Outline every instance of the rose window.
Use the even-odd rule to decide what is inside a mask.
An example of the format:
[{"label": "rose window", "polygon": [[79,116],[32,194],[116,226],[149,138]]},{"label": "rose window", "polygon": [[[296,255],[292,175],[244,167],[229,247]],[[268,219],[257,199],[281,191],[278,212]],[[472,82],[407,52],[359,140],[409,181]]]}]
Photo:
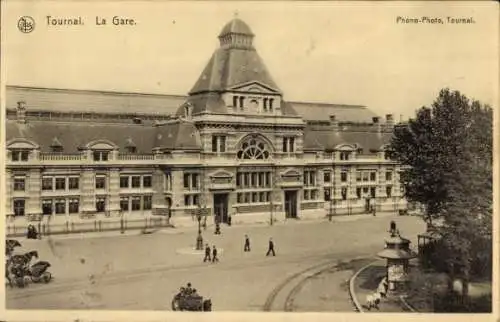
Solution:
[{"label": "rose window", "polygon": [[246,140],[241,146],[240,150],[237,154],[238,159],[244,159],[248,160],[255,159],[269,159],[270,154],[266,147],[265,143],[258,139],[252,138],[253,139]]}]

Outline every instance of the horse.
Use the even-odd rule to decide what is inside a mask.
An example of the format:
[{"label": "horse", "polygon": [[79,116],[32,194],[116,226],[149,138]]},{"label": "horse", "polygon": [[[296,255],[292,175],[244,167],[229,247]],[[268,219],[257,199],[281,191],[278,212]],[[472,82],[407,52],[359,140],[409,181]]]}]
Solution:
[{"label": "horse", "polygon": [[14,264],[17,264],[25,266],[29,264],[34,256],[36,258],[38,259],[39,258],[38,253],[37,251],[31,251],[21,255],[17,254],[18,255],[12,255],[10,259]]},{"label": "horse", "polygon": [[8,281],[10,286],[13,287],[12,281],[12,277],[15,277],[19,279],[25,275],[23,271],[30,267],[29,265],[33,257],[38,258],[38,251],[31,251],[24,254],[20,254],[12,255],[6,262],[5,270],[6,268],[5,276]]}]

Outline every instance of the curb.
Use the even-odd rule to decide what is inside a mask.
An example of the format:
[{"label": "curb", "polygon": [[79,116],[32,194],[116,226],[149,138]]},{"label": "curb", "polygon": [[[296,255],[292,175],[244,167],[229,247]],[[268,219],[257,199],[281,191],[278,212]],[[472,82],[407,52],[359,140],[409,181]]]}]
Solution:
[{"label": "curb", "polygon": [[361,304],[360,304],[354,291],[354,284],[355,280],[361,272],[368,268],[376,263],[380,262],[380,260],[376,260],[371,263],[366,265],[356,272],[351,278],[349,282],[349,294],[353,303],[356,308],[357,312],[364,313],[364,311]]}]

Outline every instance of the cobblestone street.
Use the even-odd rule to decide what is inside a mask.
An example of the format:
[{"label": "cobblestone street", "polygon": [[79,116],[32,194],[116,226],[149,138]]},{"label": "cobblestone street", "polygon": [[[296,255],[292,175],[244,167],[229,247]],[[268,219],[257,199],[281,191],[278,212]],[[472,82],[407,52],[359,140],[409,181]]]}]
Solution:
[{"label": "cobblestone street", "polygon": [[[424,229],[424,224],[416,217],[405,217],[384,216],[380,217],[361,217],[357,220],[333,222],[318,221],[304,222],[294,222],[273,226],[244,226],[222,227],[222,235],[216,237],[211,230],[203,231],[204,241],[223,250],[220,256],[220,263],[210,264],[202,262],[202,256],[177,253],[179,249],[195,245],[196,230],[157,232],[147,235],[116,236],[84,239],[55,238],[36,241],[22,240],[23,250],[37,249],[41,259],[51,261],[54,280],[48,285],[31,284],[25,289],[7,288],[6,300],[8,309],[84,309],[170,310],[170,301],[180,286],[190,281],[201,295],[212,299],[215,311],[228,310],[260,311],[272,290],[290,275],[322,262],[346,260],[358,257],[372,258],[383,246],[390,220],[396,220],[398,227],[404,235],[416,243],[416,235]],[[337,299],[348,297],[347,290],[340,286],[353,272],[346,271],[333,280],[329,279],[313,281],[326,286],[330,284],[330,294],[312,290],[310,285],[306,283],[296,299],[297,311],[351,311],[346,304]],[[275,241],[277,257],[265,257],[269,237]],[[251,236],[252,252],[248,253],[243,252],[244,234]],[[323,302],[317,303],[308,292],[317,293]]]}]

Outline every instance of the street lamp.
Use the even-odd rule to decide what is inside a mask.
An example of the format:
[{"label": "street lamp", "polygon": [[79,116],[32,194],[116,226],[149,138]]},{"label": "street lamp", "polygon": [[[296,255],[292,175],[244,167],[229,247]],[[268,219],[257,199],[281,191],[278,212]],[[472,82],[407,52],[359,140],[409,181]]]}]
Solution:
[{"label": "street lamp", "polygon": [[201,225],[202,213],[201,208],[200,206],[197,210],[198,229],[198,235],[196,241],[196,250],[202,250],[203,248],[203,239],[201,233]]}]

